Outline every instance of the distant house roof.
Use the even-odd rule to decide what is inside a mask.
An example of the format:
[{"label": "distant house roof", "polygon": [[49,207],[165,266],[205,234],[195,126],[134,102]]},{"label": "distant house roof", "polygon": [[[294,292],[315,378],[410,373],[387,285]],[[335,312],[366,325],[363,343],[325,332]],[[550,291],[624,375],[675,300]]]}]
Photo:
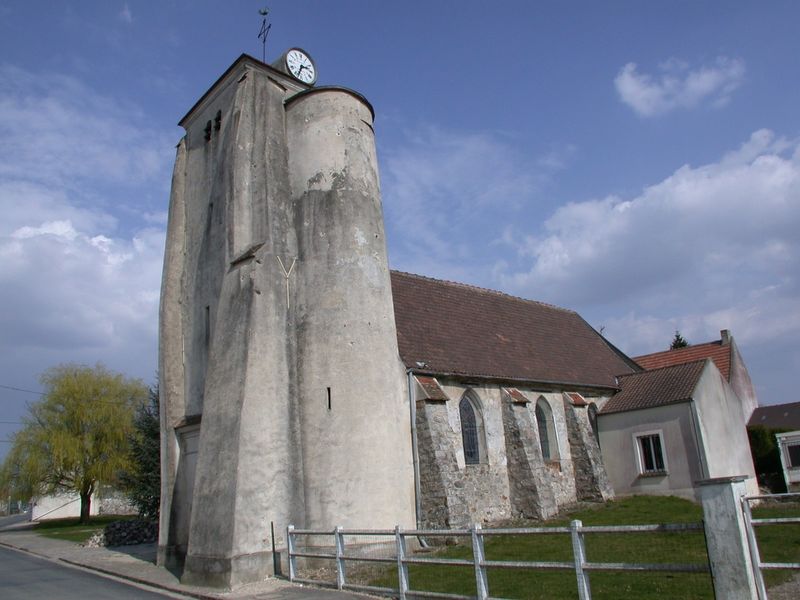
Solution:
[{"label": "distant house roof", "polygon": [[406,367],[430,374],[449,374],[546,383],[563,383],[595,387],[616,388],[615,375],[633,372],[634,368],[575,312],[543,303],[523,299],[495,291],[393,271],[391,276],[400,355]]},{"label": "distant house roof", "polygon": [[731,354],[732,346],[729,341],[728,333],[725,329],[722,333],[722,340],[694,345],[678,349],[659,352],[636,357],[633,360],[646,370],[654,369],[711,358],[725,379],[730,381]]},{"label": "distant house roof", "polygon": [[760,425],[774,429],[800,430],[800,402],[775,405],[760,406],[755,409],[748,423],[748,426],[755,426]]},{"label": "distant house roof", "polygon": [[601,410],[601,414],[605,414],[657,407],[691,400],[695,389],[706,364],[706,359],[698,361],[666,367],[623,376],[618,379],[621,390],[610,399]]}]

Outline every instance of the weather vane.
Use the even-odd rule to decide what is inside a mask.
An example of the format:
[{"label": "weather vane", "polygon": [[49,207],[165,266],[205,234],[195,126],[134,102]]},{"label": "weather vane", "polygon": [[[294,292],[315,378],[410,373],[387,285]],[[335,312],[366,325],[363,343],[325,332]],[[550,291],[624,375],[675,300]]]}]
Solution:
[{"label": "weather vane", "polygon": [[267,17],[269,13],[269,10],[266,6],[265,8],[259,9],[259,13],[262,17],[262,22],[258,37],[262,42],[262,62],[266,62],[266,42],[269,31],[271,27],[271,22],[269,25],[267,22]]}]

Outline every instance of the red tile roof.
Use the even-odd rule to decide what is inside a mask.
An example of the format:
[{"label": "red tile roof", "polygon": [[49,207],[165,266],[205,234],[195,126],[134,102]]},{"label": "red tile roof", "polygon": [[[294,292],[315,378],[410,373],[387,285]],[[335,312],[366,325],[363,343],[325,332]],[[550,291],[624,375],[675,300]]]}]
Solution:
[{"label": "red tile roof", "polygon": [[416,379],[421,387],[424,394],[425,394],[423,399],[427,400],[442,401],[447,401],[448,397],[437,382],[435,378],[426,376],[418,375]]},{"label": "red tile roof", "polygon": [[526,404],[531,401],[526,397],[516,388],[505,388],[504,390],[515,403]]},{"label": "red tile roof", "polygon": [[691,400],[693,394],[706,363],[705,359],[699,361],[661,368],[619,377],[620,392],[614,395],[601,410],[601,414],[606,414],[654,407],[678,403]]},{"label": "red tile roof", "polygon": [[629,373],[634,370],[608,343],[575,312],[550,305],[523,299],[495,291],[393,271],[391,277],[400,354],[405,366],[427,373],[452,374],[532,382],[557,383],[601,387],[616,387],[615,375]]},{"label": "red tile roof", "polygon": [[707,358],[711,358],[725,379],[730,381],[731,350],[732,344],[724,344],[720,340],[701,344],[634,357],[634,361],[647,370],[654,369],[701,360]]},{"label": "red tile roof", "polygon": [[800,402],[790,403],[775,405],[760,406],[755,409],[748,423],[748,426],[762,426],[774,429],[795,430],[800,430]]}]

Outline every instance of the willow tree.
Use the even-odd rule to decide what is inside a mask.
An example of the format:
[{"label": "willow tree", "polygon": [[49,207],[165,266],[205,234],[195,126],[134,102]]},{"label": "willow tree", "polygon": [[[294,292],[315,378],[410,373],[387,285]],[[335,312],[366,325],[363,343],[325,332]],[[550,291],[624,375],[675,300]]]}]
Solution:
[{"label": "willow tree", "polygon": [[101,365],[93,367],[71,364],[50,368],[40,378],[45,391],[42,400],[30,406],[30,413],[24,420],[24,427],[14,435],[11,449],[2,470],[6,477],[13,476],[15,488],[33,496],[64,492],[79,494],[81,503],[80,522],[89,522],[92,496],[100,484],[113,484],[120,473],[129,467],[129,442],[133,428],[133,416],[136,408],[147,400],[148,388],[141,382],[110,371]]}]

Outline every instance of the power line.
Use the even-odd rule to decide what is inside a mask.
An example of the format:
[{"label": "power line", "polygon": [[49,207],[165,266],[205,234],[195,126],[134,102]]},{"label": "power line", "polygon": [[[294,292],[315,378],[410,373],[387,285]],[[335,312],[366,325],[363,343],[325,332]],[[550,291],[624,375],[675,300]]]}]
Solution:
[{"label": "power line", "polygon": [[16,391],[24,392],[39,395],[45,395],[45,393],[26,389],[9,386],[0,384],[0,388]]},{"label": "power line", "polygon": [[12,424],[19,425],[24,424],[24,423],[17,421],[8,421],[0,420],[0,424]]}]

